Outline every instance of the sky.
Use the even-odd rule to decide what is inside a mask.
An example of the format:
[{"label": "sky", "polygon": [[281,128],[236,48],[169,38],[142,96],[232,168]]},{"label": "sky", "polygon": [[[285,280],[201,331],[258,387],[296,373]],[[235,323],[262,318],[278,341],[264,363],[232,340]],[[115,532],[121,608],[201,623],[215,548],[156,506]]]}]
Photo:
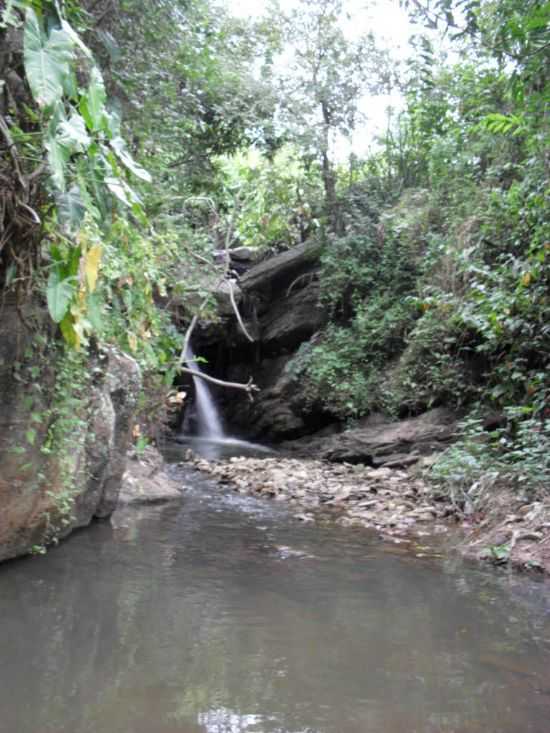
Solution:
[{"label": "sky", "polygon": [[[394,57],[403,59],[406,55],[409,38],[415,31],[406,14],[399,6],[398,0],[374,0],[368,3],[363,0],[348,0],[347,7],[352,17],[352,21],[343,25],[345,32],[352,38],[372,31],[381,45],[390,48]],[[360,106],[360,110],[367,118],[366,123],[358,126],[351,142],[342,137],[336,141],[335,150],[336,157],[341,160],[346,160],[351,151],[360,156],[366,153],[373,141],[374,137],[385,129],[387,122],[386,110],[389,105],[398,110],[402,105],[402,100],[399,94],[365,98]],[[243,17],[255,17],[261,15],[266,8],[267,0],[225,0],[232,14]],[[280,0],[281,7],[287,11],[297,5],[296,0]]]}]

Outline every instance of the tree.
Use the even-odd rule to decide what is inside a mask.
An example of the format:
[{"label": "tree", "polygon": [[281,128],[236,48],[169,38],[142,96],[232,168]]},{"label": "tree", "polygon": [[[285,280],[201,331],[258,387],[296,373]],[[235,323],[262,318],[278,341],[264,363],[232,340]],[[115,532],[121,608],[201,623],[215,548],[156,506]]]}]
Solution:
[{"label": "tree", "polygon": [[359,117],[359,103],[365,92],[376,93],[389,84],[390,77],[386,54],[377,49],[372,33],[352,40],[346,36],[342,25],[347,17],[343,0],[300,0],[298,7],[288,14],[283,14],[276,6],[272,10],[273,23],[279,23],[286,67],[280,75],[280,117],[289,137],[302,147],[304,156],[317,161],[321,167],[325,196],[326,215],[330,228],[337,229],[336,180],[334,166],[333,146],[337,135],[351,136]]},{"label": "tree", "polygon": [[185,0],[155,0],[145,5],[137,0],[103,0],[99,3],[85,0],[97,18],[94,28],[94,45],[108,69],[109,90],[123,108],[127,125],[131,130],[135,151],[146,157],[149,167],[161,174],[166,192],[173,186],[175,194],[204,192],[210,188],[214,171],[213,156],[231,153],[254,142],[261,145],[273,113],[273,101],[269,85],[252,73],[263,42],[246,20],[234,18],[215,0],[200,0],[190,3]]}]

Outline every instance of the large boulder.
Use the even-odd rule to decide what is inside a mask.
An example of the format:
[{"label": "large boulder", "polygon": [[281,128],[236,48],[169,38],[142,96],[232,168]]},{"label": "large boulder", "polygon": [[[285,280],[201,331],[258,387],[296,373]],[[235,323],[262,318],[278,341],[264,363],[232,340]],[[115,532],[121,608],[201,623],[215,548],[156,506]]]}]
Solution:
[{"label": "large boulder", "polygon": [[399,421],[392,422],[381,416],[375,415],[364,421],[362,425],[327,437],[312,436],[283,444],[281,448],[295,455],[309,457],[313,456],[335,462],[360,463],[371,466],[403,467],[417,462],[420,458],[431,455],[445,448],[452,440],[456,433],[458,419],[456,414],[445,408],[437,408],[419,416]]},{"label": "large boulder", "polygon": [[319,303],[319,284],[317,280],[311,280],[303,287],[285,293],[273,303],[271,307],[260,319],[260,337],[262,345],[268,352],[279,351],[283,349],[295,349],[303,342],[307,340],[326,323],[326,313]]},{"label": "large boulder", "polygon": [[[23,324],[15,304],[5,304],[0,331],[0,506],[0,561],[24,554],[66,535],[76,528],[87,525],[94,517],[107,517],[116,504],[140,386],[140,372],[136,361],[112,348],[99,355],[87,365],[93,378],[87,392],[82,394],[81,402],[59,415],[59,395],[55,395],[57,374],[43,357],[39,368],[33,337]],[[25,322],[40,319],[40,309],[27,307]],[[34,384],[31,377],[39,372]]]},{"label": "large boulder", "polygon": [[154,447],[148,446],[142,453],[131,452],[129,456],[118,496],[117,511],[129,507],[177,502],[181,501],[184,487],[173,479],[167,472],[162,455]]},{"label": "large boulder", "polygon": [[259,263],[250,268],[241,278],[240,283],[243,291],[248,292],[256,291],[264,293],[273,289],[278,289],[282,286],[287,286],[300,275],[311,270],[317,265],[322,249],[322,244],[318,242],[309,242],[297,246]]}]

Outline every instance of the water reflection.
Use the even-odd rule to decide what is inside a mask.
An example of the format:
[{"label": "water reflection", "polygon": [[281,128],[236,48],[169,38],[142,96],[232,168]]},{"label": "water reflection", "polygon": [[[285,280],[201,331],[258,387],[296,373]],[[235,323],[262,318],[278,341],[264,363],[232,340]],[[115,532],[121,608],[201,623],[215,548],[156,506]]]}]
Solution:
[{"label": "water reflection", "polygon": [[[396,733],[547,733],[550,716],[550,628],[548,586],[520,578],[496,577],[479,570],[455,568],[434,560],[410,558],[402,547],[390,552],[363,531],[304,526],[287,518],[281,508],[208,489],[189,495],[182,509],[150,510],[119,517],[114,527],[99,525],[77,535],[46,556],[0,567],[0,731],[10,733]],[[295,554],[281,553],[281,547],[295,549]]]}]

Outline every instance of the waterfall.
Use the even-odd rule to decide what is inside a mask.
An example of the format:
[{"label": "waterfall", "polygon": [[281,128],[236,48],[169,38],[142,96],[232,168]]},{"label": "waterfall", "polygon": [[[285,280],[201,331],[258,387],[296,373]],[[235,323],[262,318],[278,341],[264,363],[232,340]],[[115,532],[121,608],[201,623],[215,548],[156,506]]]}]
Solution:
[{"label": "waterfall", "polygon": [[[193,376],[196,399],[196,407],[199,437],[214,440],[220,440],[225,437],[220,417],[210,390],[205,380],[198,377]],[[188,367],[199,373],[203,373],[199,365],[195,360],[195,356],[190,345],[187,347],[186,360]]]}]

